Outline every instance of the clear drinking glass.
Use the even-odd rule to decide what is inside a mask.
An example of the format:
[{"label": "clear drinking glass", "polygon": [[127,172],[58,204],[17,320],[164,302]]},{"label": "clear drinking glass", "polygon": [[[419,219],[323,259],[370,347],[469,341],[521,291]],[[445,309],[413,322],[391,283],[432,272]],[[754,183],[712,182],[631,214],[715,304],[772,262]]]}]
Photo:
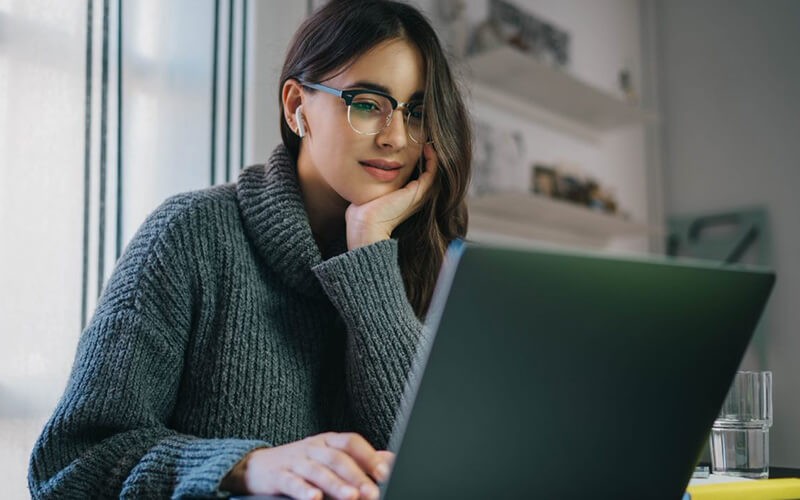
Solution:
[{"label": "clear drinking glass", "polygon": [[752,478],[768,478],[769,456],[769,429],[773,422],[772,403],[772,371],[739,371],[736,375],[718,417],[712,427],[710,442],[712,473]]}]

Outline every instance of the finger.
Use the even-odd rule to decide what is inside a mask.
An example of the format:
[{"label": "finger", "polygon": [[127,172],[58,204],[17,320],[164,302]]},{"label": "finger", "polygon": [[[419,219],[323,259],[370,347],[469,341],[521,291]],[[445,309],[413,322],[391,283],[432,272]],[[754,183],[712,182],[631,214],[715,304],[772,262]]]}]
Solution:
[{"label": "finger", "polygon": [[354,500],[359,498],[359,490],[345,482],[328,468],[313,460],[309,459],[293,465],[291,470],[296,474],[305,480],[315,485],[334,498],[346,500]]},{"label": "finger", "polygon": [[323,500],[323,494],[321,490],[313,486],[293,472],[287,470],[283,470],[276,473],[276,478],[277,493],[287,495],[297,499],[318,500]]},{"label": "finger", "polygon": [[321,463],[329,468],[348,484],[359,489],[367,498],[377,498],[379,493],[374,483],[352,457],[345,452],[338,449],[327,446],[312,446],[307,451],[308,457]]},{"label": "finger", "polygon": [[418,209],[425,197],[426,192],[430,189],[433,184],[436,173],[438,169],[438,158],[431,144],[426,144],[423,149],[424,160],[426,165],[425,170],[421,169],[418,178],[409,182],[399,191],[405,193],[410,193],[412,200],[411,206],[413,212]]},{"label": "finger", "polygon": [[338,433],[326,437],[326,443],[330,446],[338,449],[346,453],[356,461],[362,470],[375,477],[376,470],[383,462],[377,452],[368,441],[358,434],[354,433]]},{"label": "finger", "polygon": [[438,156],[431,144],[426,144],[424,147],[423,152],[425,159],[425,170],[420,175],[418,180],[423,195],[432,186],[438,170]]},{"label": "finger", "polygon": [[395,460],[395,453],[385,450],[381,450],[376,452],[382,461],[389,467],[393,467]]},{"label": "finger", "polygon": [[438,154],[435,150],[432,144],[425,144],[423,149],[423,153],[425,160],[425,172],[436,172],[438,165]]}]

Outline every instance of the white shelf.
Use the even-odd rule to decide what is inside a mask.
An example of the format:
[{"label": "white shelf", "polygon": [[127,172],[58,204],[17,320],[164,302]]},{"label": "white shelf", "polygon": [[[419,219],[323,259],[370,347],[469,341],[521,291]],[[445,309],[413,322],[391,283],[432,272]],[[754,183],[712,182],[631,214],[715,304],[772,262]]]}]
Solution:
[{"label": "white shelf", "polygon": [[535,108],[541,108],[559,117],[596,131],[605,131],[629,125],[642,124],[655,119],[654,115],[613,95],[577,79],[564,71],[553,68],[511,47],[503,47],[469,57],[467,61],[472,77],[472,91],[478,97],[522,115],[542,115]]},{"label": "white shelf", "polygon": [[574,244],[594,246],[602,246],[612,238],[638,236],[642,237],[663,232],[658,228],[653,228],[643,223],[625,219],[619,216],[593,211],[588,208],[560,200],[556,200],[537,195],[521,193],[497,193],[468,198],[470,232],[475,239],[490,239],[494,235],[523,239],[534,239],[566,244]]}]

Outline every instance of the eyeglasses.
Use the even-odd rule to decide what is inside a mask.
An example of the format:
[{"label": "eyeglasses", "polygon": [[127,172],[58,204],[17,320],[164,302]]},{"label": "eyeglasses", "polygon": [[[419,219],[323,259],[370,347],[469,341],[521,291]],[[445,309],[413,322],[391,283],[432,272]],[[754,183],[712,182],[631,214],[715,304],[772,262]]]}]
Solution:
[{"label": "eyeglasses", "polygon": [[341,98],[345,101],[348,109],[348,121],[351,128],[357,133],[364,135],[376,135],[386,128],[391,122],[394,110],[403,107],[403,114],[409,137],[416,143],[424,144],[430,141],[430,135],[424,123],[424,104],[420,102],[402,103],[389,95],[376,90],[364,90],[360,89],[344,90],[336,89],[325,85],[298,80],[303,86],[325,92]]}]

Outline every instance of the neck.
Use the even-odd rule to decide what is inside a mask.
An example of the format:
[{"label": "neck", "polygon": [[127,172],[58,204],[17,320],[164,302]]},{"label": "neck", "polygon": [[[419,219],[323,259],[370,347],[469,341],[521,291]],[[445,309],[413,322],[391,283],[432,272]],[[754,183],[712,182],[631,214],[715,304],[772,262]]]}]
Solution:
[{"label": "neck", "polygon": [[345,230],[345,212],[349,203],[331,188],[322,178],[306,156],[301,152],[297,160],[298,176],[304,202],[308,216],[310,226],[316,242],[323,254],[330,245],[342,237]]}]

